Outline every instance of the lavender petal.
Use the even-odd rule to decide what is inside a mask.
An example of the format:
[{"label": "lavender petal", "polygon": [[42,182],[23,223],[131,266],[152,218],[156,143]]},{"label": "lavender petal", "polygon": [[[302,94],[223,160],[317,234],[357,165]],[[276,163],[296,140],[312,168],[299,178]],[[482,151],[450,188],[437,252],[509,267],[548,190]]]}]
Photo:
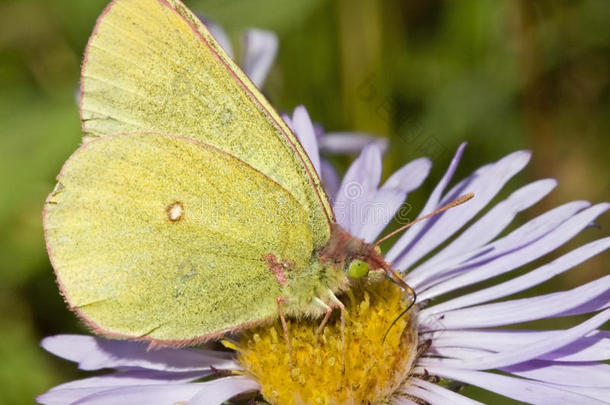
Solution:
[{"label": "lavender petal", "polygon": [[457,359],[450,359],[430,358],[420,359],[421,365],[436,364],[442,364],[451,367],[455,367],[467,369],[491,369],[510,366],[528,361],[534,359],[543,354],[551,352],[567,345],[577,340],[602,325],[610,319],[610,310],[607,310],[594,316],[574,327],[555,334],[552,337],[537,341],[521,347],[517,350],[507,350],[496,353],[479,356],[471,356],[465,360]]},{"label": "lavender petal", "polygon": [[382,166],[380,149],[374,144],[370,144],[364,148],[361,154],[352,164],[344,177],[333,207],[337,221],[342,227],[354,235],[362,222],[363,214],[367,201],[371,201],[375,196],[380,181]]},{"label": "lavender petal", "polygon": [[239,369],[238,364],[232,360],[226,353],[191,348],[175,349],[168,348],[155,350],[148,350],[148,344],[138,342],[114,340],[82,335],[58,335],[43,339],[41,344],[44,349],[58,356],[71,361],[77,362],[81,370],[94,370],[106,368],[136,367],[145,369],[175,372],[209,370],[211,366],[218,369]]},{"label": "lavender petal", "polygon": [[387,138],[382,138],[359,132],[330,132],[319,138],[319,144],[322,151],[334,154],[355,154],[360,152],[366,146],[372,143],[376,144],[380,150],[382,154],[387,150],[388,142]]},{"label": "lavender petal", "polygon": [[507,235],[491,243],[476,249],[468,251],[459,256],[448,259],[431,268],[415,268],[407,275],[408,283],[421,292],[446,280],[452,279],[461,272],[469,270],[464,264],[479,265],[496,259],[527,246],[545,236],[579,212],[592,205],[586,201],[573,201],[548,211],[529,221]]},{"label": "lavender petal", "polygon": [[313,166],[318,174],[320,173],[320,159],[317,140],[311,120],[304,106],[299,106],[295,108],[292,118],[292,127],[294,131],[310,159]]},{"label": "lavender petal", "polygon": [[[554,250],[568,241],[589,225],[593,220],[610,208],[610,203],[601,203],[581,212],[562,224],[554,230],[538,240],[522,248],[511,252],[492,261],[487,262],[482,259],[476,259],[469,263],[462,264],[463,267],[471,269],[431,288],[420,294],[422,299],[427,299],[438,296],[465,286],[473,284],[510,271],[534,260]],[[482,262],[480,266],[475,265]]]},{"label": "lavender petal", "polygon": [[259,383],[245,376],[235,376],[212,381],[214,385],[201,391],[190,400],[187,405],[206,405],[221,404],[234,396],[245,392],[256,391],[260,389]]},{"label": "lavender petal", "polygon": [[524,322],[556,316],[590,301],[608,292],[610,285],[610,276],[606,276],[570,290],[532,297],[482,305],[433,315],[420,313],[420,322],[432,330],[453,329],[474,328],[507,325]]},{"label": "lavender petal", "polygon": [[177,384],[186,383],[210,375],[210,371],[204,371],[180,373],[171,372],[173,373],[145,370],[130,370],[130,371],[114,373],[106,375],[77,380],[62,384],[54,387],[46,393],[37,397],[38,402],[45,405],[60,405],[71,404],[91,395],[119,388],[133,386],[158,385],[167,386],[171,384]]},{"label": "lavender petal", "polygon": [[246,74],[258,88],[262,88],[263,84],[274,61],[278,50],[278,38],[273,32],[256,29],[249,29],[244,36],[244,42],[243,69]]},{"label": "lavender petal", "polygon": [[[607,404],[607,402],[597,401],[590,397],[562,389],[562,387],[554,387],[546,384],[519,378],[515,378],[501,375],[478,371],[456,369],[440,366],[434,366],[432,367],[426,367],[427,372],[433,375],[455,380],[474,385],[510,398],[532,404],[536,404],[545,405],[549,404],[560,405],[572,405],[578,403],[585,403],[589,405],[598,405]],[[415,372],[424,373],[423,368],[418,368]]]},{"label": "lavender petal", "polygon": [[81,399],[99,392],[105,391],[105,389],[97,387],[85,387],[81,388],[77,388],[53,391],[51,390],[36,397],[36,402],[43,405],[60,405],[73,404]]},{"label": "lavender petal", "polygon": [[408,381],[414,385],[407,386],[406,392],[431,404],[432,405],[444,405],[449,403],[459,405],[471,405],[482,404],[481,402],[468,398],[453,391],[447,389],[440,386],[412,376]]},{"label": "lavender petal", "polygon": [[418,188],[423,182],[429,174],[432,164],[430,160],[426,158],[421,158],[410,162],[399,169],[388,178],[381,188],[381,190],[388,189],[398,189],[404,192],[409,192]]},{"label": "lavender petal", "polygon": [[405,193],[397,189],[387,189],[385,190],[379,190],[371,194],[371,198],[362,206],[360,213],[363,220],[361,223],[354,227],[352,234],[355,236],[364,240],[368,243],[372,243],[381,232],[392,220],[396,212],[401,206],[405,198]]},{"label": "lavender petal", "polygon": [[597,330],[590,333],[586,336],[570,344],[553,351],[540,356],[539,359],[549,360],[553,360],[565,362],[579,362],[602,361],[610,359],[610,332]]},{"label": "lavender petal", "polygon": [[[551,338],[562,331],[504,330],[452,330],[438,332],[429,337],[432,342],[430,349],[431,353],[454,358],[465,358],[461,350],[466,349],[491,352],[497,352],[511,350],[517,350],[523,346],[527,346],[537,341]],[[585,336],[561,348],[539,356],[540,360],[553,360],[565,362],[582,362],[601,361],[610,359],[610,332],[597,330],[589,333]]]},{"label": "lavender petal", "polygon": [[326,192],[331,202],[335,200],[337,194],[340,186],[341,181],[338,174],[334,168],[331,163],[321,158],[320,163],[320,167],[321,171],[320,176]]},{"label": "lavender petal", "polygon": [[[478,170],[464,188],[460,185],[456,186],[444,197],[440,204],[447,203],[465,193],[473,192],[475,197],[463,205],[453,208],[429,220],[425,231],[421,234],[417,243],[408,250],[409,254],[401,257],[395,264],[398,268],[406,269],[449,238],[469,221],[487,205],[511,178],[524,168],[529,161],[531,154],[523,150],[509,155],[488,167],[484,167]],[[431,211],[437,207],[433,207]]]},{"label": "lavender petal", "polygon": [[98,404],[102,405],[139,404],[161,405],[179,403],[177,402],[187,400],[195,395],[202,387],[197,383],[189,383],[187,384],[169,384],[116,387],[105,389],[99,387],[79,388],[55,391],[50,391],[37,397],[36,401],[44,405],[64,405],[68,404],[73,405],[89,405]]},{"label": "lavender petal", "polygon": [[[392,175],[371,198],[367,201],[364,214],[364,220],[358,228],[354,229],[355,235],[370,243],[374,241],[381,232],[390,222],[407,197],[408,193],[419,187],[427,176],[431,166],[431,162],[427,159],[417,159],[404,166]],[[398,218],[402,221],[405,218]]]},{"label": "lavender petal", "polygon": [[82,398],[72,403],[72,405],[127,405],[136,404],[159,405],[173,404],[187,401],[198,393],[203,388],[205,383],[192,383],[188,384],[162,385],[133,386],[116,388],[92,394]]},{"label": "lavender petal", "polygon": [[556,317],[564,317],[568,316],[579,315],[604,310],[610,307],[610,288],[608,290],[592,299],[572,308],[566,310],[556,315]]},{"label": "lavender petal", "polygon": [[[283,113],[282,112],[281,117],[289,128],[290,128],[290,130],[294,132],[294,127],[291,116],[287,114]],[[298,139],[298,134],[294,133],[297,137]]]},{"label": "lavender petal", "polygon": [[[421,212],[426,213],[432,211],[438,204],[444,191],[456,170],[467,143],[462,143],[456,152],[445,174],[433,191]],[[414,225],[408,229],[386,254],[386,260],[393,263],[393,268],[399,268],[399,261],[408,250],[409,247],[425,225],[425,221]]]},{"label": "lavender petal", "polygon": [[551,384],[547,383],[545,384],[551,387],[561,389],[598,400],[603,402],[608,403],[608,398],[610,398],[610,388],[590,387],[584,387],[566,386],[562,384]]},{"label": "lavender petal", "polygon": [[79,388],[95,388],[102,389],[120,386],[141,385],[149,385],[175,383],[184,383],[196,380],[211,374],[213,371],[199,371],[178,373],[174,372],[170,372],[136,369],[123,372],[117,372],[105,375],[71,381],[54,387],[49,391],[69,390]]},{"label": "lavender petal", "polygon": [[469,227],[445,248],[434,255],[432,259],[417,268],[423,271],[432,268],[437,264],[448,258],[458,255],[462,253],[484,245],[492,240],[509,225],[518,213],[530,207],[539,201],[556,187],[557,181],[553,179],[546,179],[531,183],[515,191],[505,200],[497,204],[481,218]]},{"label": "lavender petal", "polygon": [[435,313],[458,309],[507,296],[522,291],[539,284],[578,265],[596,255],[610,248],[610,236],[590,243],[580,247],[560,257],[552,262],[542,266],[523,275],[488,288],[478,290],[473,292],[428,308],[425,310]]},{"label": "lavender petal", "polygon": [[73,405],[130,405],[136,403],[155,405],[164,405],[184,402],[195,405],[203,404],[202,398],[205,398],[205,405],[218,405],[240,393],[257,389],[258,385],[251,379],[241,377],[228,377],[201,383],[134,386],[117,388],[93,394],[79,400]]},{"label": "lavender petal", "polygon": [[558,384],[565,386],[573,386],[592,387],[607,388],[610,374],[610,365],[598,363],[581,363],[577,365],[567,363],[534,360],[523,363],[517,364],[507,367],[502,367],[501,370],[519,376],[543,382]]}]

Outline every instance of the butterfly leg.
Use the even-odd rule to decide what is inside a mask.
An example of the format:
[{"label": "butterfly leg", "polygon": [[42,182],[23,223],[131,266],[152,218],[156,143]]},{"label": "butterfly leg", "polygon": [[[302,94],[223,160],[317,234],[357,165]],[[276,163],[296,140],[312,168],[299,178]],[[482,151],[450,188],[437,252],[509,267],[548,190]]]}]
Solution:
[{"label": "butterfly leg", "polygon": [[314,300],[317,304],[323,308],[326,312],[324,317],[316,331],[315,336],[315,342],[317,343],[319,335],[321,334],[330,317],[332,313],[332,307],[327,304],[319,298],[315,297]]},{"label": "butterfly leg", "polygon": [[346,350],[345,339],[345,307],[343,303],[339,300],[331,290],[328,290],[329,296],[331,300],[340,310],[341,331],[342,349],[343,347],[342,354],[342,372],[345,373],[345,354]]},{"label": "butterfly leg", "polygon": [[331,305],[326,304],[325,302],[318,298],[314,299],[316,303],[326,310],[326,313],[316,332],[315,337],[316,343],[318,338],[318,337],[322,332],[332,313],[332,307],[338,307],[341,312],[341,338],[343,350],[342,357],[342,371],[345,372],[345,307],[343,303],[339,300],[331,290],[328,290],[330,301],[331,299]]},{"label": "butterfly leg", "polygon": [[277,297],[276,302],[277,302],[278,312],[281,322],[286,343],[288,349],[289,357],[289,367],[292,371],[292,353],[290,340],[288,328],[283,309],[281,304],[287,301],[285,297]]}]

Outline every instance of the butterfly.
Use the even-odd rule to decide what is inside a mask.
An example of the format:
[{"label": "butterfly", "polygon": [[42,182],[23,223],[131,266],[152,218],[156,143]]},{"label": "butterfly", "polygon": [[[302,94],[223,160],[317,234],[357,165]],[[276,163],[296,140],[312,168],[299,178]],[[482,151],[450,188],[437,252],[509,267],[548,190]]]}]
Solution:
[{"label": "butterfly", "polygon": [[178,0],[115,0],[104,10],[87,45],[82,67],[80,109],[84,144],[66,162],[57,178],[57,185],[46,201],[43,216],[47,249],[61,291],[70,308],[96,332],[112,337],[146,340],[152,344],[178,346],[207,341],[280,317],[286,329],[285,317],[323,318],[320,331],[335,307],[345,311],[337,295],[349,288],[353,280],[383,274],[401,286],[414,302],[414,292],[383,259],[377,244],[369,244],[343,230],[337,223],[319,177],[299,141],[259,91],[218,44],[200,20]]}]

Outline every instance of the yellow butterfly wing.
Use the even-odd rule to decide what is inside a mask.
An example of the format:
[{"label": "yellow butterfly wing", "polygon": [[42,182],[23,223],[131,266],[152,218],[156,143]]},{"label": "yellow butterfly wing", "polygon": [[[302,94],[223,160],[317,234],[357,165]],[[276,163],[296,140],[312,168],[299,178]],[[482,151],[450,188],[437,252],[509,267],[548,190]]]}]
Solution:
[{"label": "yellow butterfly wing", "polygon": [[179,0],[115,0],[107,8],[99,19],[88,45],[83,65],[81,83],[81,113],[85,140],[106,135],[138,131],[149,131],[178,134],[205,142],[240,159],[281,185],[307,210],[315,248],[323,248],[330,236],[330,224],[333,220],[332,210],[315,170],[295,136],[252,83],[223,50],[199,20]]},{"label": "yellow butterfly wing", "polygon": [[141,338],[157,342],[178,344],[214,338],[229,330],[241,328],[277,315],[276,298],[282,295],[282,287],[263,258],[269,253],[292,262],[288,277],[300,277],[312,257],[313,241],[306,210],[287,190],[247,164],[211,146],[192,139],[154,134],[130,134],[104,137],[85,144],[67,161],[58,177],[58,185],[45,204],[45,236],[49,253],[61,289],[71,307],[96,330],[108,335]]}]

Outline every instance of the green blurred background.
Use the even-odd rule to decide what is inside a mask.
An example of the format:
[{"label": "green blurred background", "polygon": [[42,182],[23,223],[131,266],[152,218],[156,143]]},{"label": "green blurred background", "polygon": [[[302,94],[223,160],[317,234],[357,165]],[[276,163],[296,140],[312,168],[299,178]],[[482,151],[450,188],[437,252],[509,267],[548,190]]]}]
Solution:
[{"label": "green blurred background", "polygon": [[[274,30],[280,38],[280,52],[263,91],[280,111],[290,111],[299,104],[305,104],[314,120],[323,124],[327,130],[352,130],[367,131],[390,138],[391,146],[386,158],[386,175],[408,160],[427,154],[436,162],[430,179],[409,201],[417,211],[442,173],[458,144],[466,139],[470,144],[458,174],[464,175],[478,166],[522,147],[534,150],[534,158],[524,173],[510,183],[511,189],[537,178],[556,177],[561,185],[541,203],[518,219],[520,223],[551,207],[578,198],[596,202],[609,198],[610,136],[610,2],[604,0],[546,1],[330,0],[192,0],[185,4],[223,24],[236,45],[245,28],[256,27]],[[46,335],[86,331],[66,309],[56,289],[42,238],[41,211],[45,196],[50,192],[61,164],[79,144],[80,126],[74,96],[79,76],[80,59],[89,34],[107,0],[0,0],[0,331],[0,404],[30,404],[33,397],[57,383],[80,376],[71,364],[51,357],[40,349],[37,342]],[[565,289],[608,273],[608,255],[602,255],[544,285],[542,291]],[[607,234],[610,222],[607,216],[598,221],[602,229],[589,229],[560,251]],[[469,388],[480,400],[504,402],[484,392]],[[351,157],[333,159],[342,172]]]}]

